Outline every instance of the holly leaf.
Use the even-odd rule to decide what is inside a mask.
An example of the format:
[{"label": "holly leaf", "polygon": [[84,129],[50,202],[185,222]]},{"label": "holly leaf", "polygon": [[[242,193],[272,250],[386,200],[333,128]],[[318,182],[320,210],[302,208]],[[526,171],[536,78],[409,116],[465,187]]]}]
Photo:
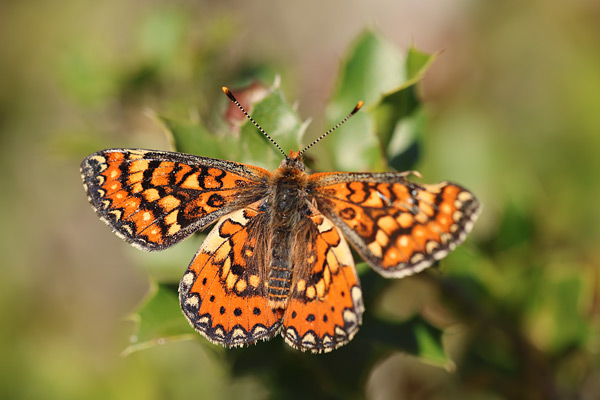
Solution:
[{"label": "holly leaf", "polygon": [[419,153],[418,142],[423,133],[425,122],[425,115],[422,111],[421,104],[416,92],[416,86],[436,57],[411,48],[403,55],[398,49],[374,32],[366,31],[358,39],[352,47],[341,68],[340,76],[327,110],[327,119],[332,126],[342,119],[360,99],[365,102],[365,111],[355,115],[351,123],[344,124],[334,136],[328,139],[327,146],[334,169],[367,171],[386,170],[390,166],[398,170],[410,169],[417,161]]},{"label": "holly leaf", "polygon": [[140,350],[158,345],[180,340],[188,340],[197,338],[198,336],[193,330],[187,322],[180,309],[176,291],[165,285],[153,282],[146,298],[138,309],[132,314],[131,318],[137,325],[135,334],[131,338],[131,344],[121,354],[125,356]]},{"label": "holly leaf", "polygon": [[[298,151],[301,147],[301,142],[306,126],[301,120],[297,113],[287,102],[281,90],[277,85],[265,97],[254,103],[249,111],[254,119],[281,148],[287,154],[289,150]],[[269,169],[275,169],[284,157],[274,144],[264,135],[258,129],[250,120],[246,120],[241,126],[239,139],[241,151],[239,162],[260,166]]]}]

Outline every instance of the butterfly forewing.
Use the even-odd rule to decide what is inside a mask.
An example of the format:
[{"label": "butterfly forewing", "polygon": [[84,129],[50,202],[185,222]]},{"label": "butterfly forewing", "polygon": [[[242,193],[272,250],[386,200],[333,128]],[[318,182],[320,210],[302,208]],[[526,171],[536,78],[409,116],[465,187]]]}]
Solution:
[{"label": "butterfly forewing", "polygon": [[146,250],[164,249],[210,224],[220,217],[264,197],[270,172],[260,168],[232,162],[170,152],[124,149],[102,150],[85,158],[81,166],[82,177],[91,203],[98,214],[122,238],[136,246]]},{"label": "butterfly forewing", "polygon": [[362,174],[358,173],[326,173],[311,175],[312,191],[319,208],[338,226],[365,260],[382,275],[397,278],[418,272],[440,259],[464,240],[479,212],[479,203],[472,193],[458,185],[446,182],[432,185],[421,185],[406,180],[407,173]]}]

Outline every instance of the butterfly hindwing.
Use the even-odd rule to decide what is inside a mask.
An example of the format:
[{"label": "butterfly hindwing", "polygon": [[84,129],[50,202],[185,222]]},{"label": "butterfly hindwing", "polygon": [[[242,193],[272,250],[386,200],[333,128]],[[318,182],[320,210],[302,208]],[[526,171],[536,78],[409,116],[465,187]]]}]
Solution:
[{"label": "butterfly hindwing", "polygon": [[265,286],[269,254],[265,251],[267,243],[268,214],[260,212],[255,208],[249,207],[234,212],[221,218],[204,241],[181,281],[179,291],[182,310],[192,326],[211,341],[229,347],[253,343],[260,339],[265,340],[277,334],[280,328],[283,310],[270,308]]},{"label": "butterfly hindwing", "polygon": [[384,276],[398,278],[418,272],[445,256],[457,245],[463,242],[472,227],[480,208],[478,201],[472,193],[458,185],[446,182],[429,185],[414,183],[406,180],[407,173],[384,173],[372,174],[350,173],[322,173],[309,176],[313,186],[312,192],[320,209],[338,226],[365,260],[376,270]]},{"label": "butterfly hindwing", "polygon": [[309,219],[309,223],[299,229],[292,256],[295,271],[284,319],[282,333],[287,343],[298,349],[317,353],[330,351],[350,341],[359,328],[364,310],[362,299],[362,294],[354,266],[352,255],[344,238],[330,220],[315,210]]},{"label": "butterfly hindwing", "polygon": [[264,195],[269,172],[260,168],[232,162],[178,153],[132,149],[113,149],[97,152],[85,158],[81,166],[82,177],[91,203],[98,214],[121,237],[132,244],[146,250],[156,250],[168,247],[213,222],[221,216],[255,201]]}]

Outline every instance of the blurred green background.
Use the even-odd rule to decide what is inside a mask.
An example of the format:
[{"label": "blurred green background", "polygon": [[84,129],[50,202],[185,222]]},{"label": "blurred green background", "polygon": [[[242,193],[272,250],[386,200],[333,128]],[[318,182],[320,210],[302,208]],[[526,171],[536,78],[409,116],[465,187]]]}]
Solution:
[{"label": "blurred green background", "polygon": [[[271,398],[290,394],[300,384],[327,398],[346,398],[350,393],[337,390],[347,384],[355,398],[388,399],[596,399],[600,397],[600,209],[600,4],[594,0],[566,2],[551,0],[488,2],[450,1],[210,2],[176,1],[31,1],[0,2],[0,236],[0,398],[53,399]],[[406,351],[379,351],[366,363],[349,364],[358,372],[347,382],[331,373],[336,367],[333,356],[296,355],[277,338],[244,352],[215,350],[201,338],[164,344],[122,356],[136,330],[128,316],[143,300],[156,279],[176,268],[182,275],[201,239],[194,238],[162,254],[144,254],[120,241],[96,218],[85,198],[78,165],[86,154],[108,147],[170,148],[164,128],[147,110],[181,121],[216,126],[228,102],[219,87],[241,85],[258,78],[269,84],[279,74],[283,91],[303,119],[313,117],[306,136],[315,137],[330,125],[325,111],[349,47],[366,28],[375,29],[394,46],[439,54],[419,89],[429,117],[417,166],[428,183],[450,178],[478,194],[485,208],[467,243],[442,261],[440,269],[389,283],[367,307],[401,322],[417,317],[440,330],[447,361],[437,363]],[[259,359],[262,345],[312,369],[314,379],[294,382],[296,371],[269,359]],[[349,349],[370,333],[367,320]],[[316,165],[329,165],[317,147],[312,155]]]}]

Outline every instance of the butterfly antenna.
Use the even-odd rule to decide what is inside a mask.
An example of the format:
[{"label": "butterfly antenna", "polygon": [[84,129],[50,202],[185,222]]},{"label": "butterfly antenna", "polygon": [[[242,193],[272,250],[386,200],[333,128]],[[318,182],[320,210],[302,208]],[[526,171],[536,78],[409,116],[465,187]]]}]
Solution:
[{"label": "butterfly antenna", "polygon": [[359,101],[353,110],[342,120],[333,127],[324,133],[314,141],[303,149],[303,150],[298,153],[298,157],[304,153],[306,151],[324,138],[332,132],[338,128],[354,115],[354,114],[360,110],[364,103],[363,101]]},{"label": "butterfly antenna", "polygon": [[277,147],[284,157],[287,157],[285,153],[275,140],[269,136],[265,131],[246,111],[232,93],[227,87],[223,86],[222,89],[227,96],[244,114],[260,131],[267,139]]}]

